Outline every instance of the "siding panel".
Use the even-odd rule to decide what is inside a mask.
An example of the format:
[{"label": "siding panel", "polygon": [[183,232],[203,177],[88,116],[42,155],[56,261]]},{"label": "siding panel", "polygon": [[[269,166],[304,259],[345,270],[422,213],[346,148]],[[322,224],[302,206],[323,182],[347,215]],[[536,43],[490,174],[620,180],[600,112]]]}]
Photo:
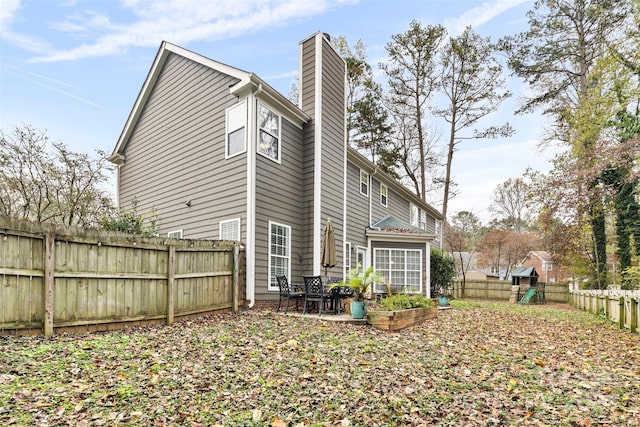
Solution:
[{"label": "siding panel", "polygon": [[[242,239],[246,234],[246,153],[225,161],[225,109],[239,101],[229,93],[229,86],[238,80],[173,53],[168,58],[155,85],[125,149],[125,163],[120,168],[119,202],[122,207],[127,208],[135,197],[139,202],[138,210],[142,213],[153,211],[159,215],[159,231],[163,234],[173,230],[184,229],[184,238],[218,238],[218,221],[232,217],[240,217],[242,221]],[[185,205],[191,199],[191,208]]]}]

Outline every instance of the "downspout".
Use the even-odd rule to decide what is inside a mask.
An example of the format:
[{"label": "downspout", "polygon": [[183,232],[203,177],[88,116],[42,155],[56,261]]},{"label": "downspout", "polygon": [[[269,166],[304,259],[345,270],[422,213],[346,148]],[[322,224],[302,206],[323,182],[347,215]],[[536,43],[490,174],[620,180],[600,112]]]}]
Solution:
[{"label": "downspout", "polygon": [[247,158],[247,250],[248,256],[244,256],[248,261],[246,266],[247,270],[247,277],[246,290],[249,301],[249,309],[253,308],[255,304],[255,258],[256,248],[255,241],[256,227],[255,208],[256,154],[256,143],[257,133],[255,128],[255,124],[257,119],[256,108],[257,98],[263,91],[262,85],[258,84],[257,90],[253,93],[249,107],[247,128],[249,137],[249,148]]}]

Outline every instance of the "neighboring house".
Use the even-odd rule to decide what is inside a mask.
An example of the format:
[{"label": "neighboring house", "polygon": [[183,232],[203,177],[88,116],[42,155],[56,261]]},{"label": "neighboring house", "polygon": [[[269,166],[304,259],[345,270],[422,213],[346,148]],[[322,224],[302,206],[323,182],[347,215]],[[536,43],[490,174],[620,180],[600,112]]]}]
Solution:
[{"label": "neighboring house", "polygon": [[539,280],[546,283],[550,283],[559,282],[570,278],[570,275],[566,272],[562,270],[561,266],[557,263],[552,255],[545,251],[530,251],[520,264],[521,267],[534,267],[539,275]]},{"label": "neighboring house", "polygon": [[375,265],[396,288],[429,295],[430,250],[442,215],[347,145],[345,101],[346,65],[331,46],[327,34],[317,33],[300,42],[299,105],[295,105],[254,74],[215,61],[167,42],[162,43],[110,159],[117,167],[118,202],[124,209],[135,197],[140,211],[156,210],[160,234],[188,239],[221,239],[243,241],[246,252],[246,293],[250,308],[257,301],[272,301],[279,297],[275,275],[286,274],[295,283],[302,282],[302,274],[325,274],[320,264],[322,230],[328,218],[333,223],[338,264],[327,272],[333,278],[344,277],[347,270],[360,263],[364,266]]}]

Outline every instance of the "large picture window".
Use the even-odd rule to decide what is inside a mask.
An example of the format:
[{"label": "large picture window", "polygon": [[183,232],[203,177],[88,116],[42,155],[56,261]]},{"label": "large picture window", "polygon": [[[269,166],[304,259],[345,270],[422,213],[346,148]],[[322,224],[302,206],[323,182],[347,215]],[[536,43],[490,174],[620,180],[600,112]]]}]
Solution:
[{"label": "large picture window", "polygon": [[268,108],[263,103],[258,103],[258,145],[257,149],[258,153],[267,157],[279,163],[280,161],[280,135],[281,121],[280,116]]},{"label": "large picture window", "polygon": [[[422,293],[422,284],[421,280],[422,272],[422,251],[415,249],[392,249],[376,248],[374,251],[374,268],[381,273],[385,280],[391,284],[391,288],[393,292],[404,293]],[[374,289],[376,293],[386,292],[386,283],[374,284]]]},{"label": "large picture window", "polygon": [[247,111],[246,101],[243,101],[227,109],[226,114],[226,135],[225,158],[233,157],[234,156],[246,152],[246,133]]},{"label": "large picture window", "polygon": [[291,242],[291,227],[273,222],[269,222],[269,290],[278,290],[276,276],[281,275],[286,275],[290,280],[290,264]]}]

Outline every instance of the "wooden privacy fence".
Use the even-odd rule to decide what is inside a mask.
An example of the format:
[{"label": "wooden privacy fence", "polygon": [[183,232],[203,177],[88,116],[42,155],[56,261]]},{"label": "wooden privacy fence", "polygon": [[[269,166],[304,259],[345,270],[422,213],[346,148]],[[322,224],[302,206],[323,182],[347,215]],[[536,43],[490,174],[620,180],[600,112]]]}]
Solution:
[{"label": "wooden privacy fence", "polygon": [[205,314],[213,312],[237,310],[240,290],[245,281],[238,272],[243,271],[240,247],[235,242],[133,237],[127,235],[77,229],[63,229],[30,223],[16,223],[0,217],[0,332],[17,334],[32,333],[52,334],[56,331],[89,331],[118,329],[132,324],[171,323],[178,317]]},{"label": "wooden privacy fence", "polygon": [[[511,295],[512,285],[510,281],[491,280],[487,281],[477,280],[466,280],[463,291],[461,282],[454,282],[453,297],[458,298],[482,299],[489,300],[509,300]],[[569,303],[569,294],[568,285],[560,283],[546,283],[545,290],[546,302]],[[521,294],[525,293],[527,289],[521,289]]]},{"label": "wooden privacy fence", "polygon": [[618,325],[620,329],[627,329],[633,332],[637,332],[638,322],[640,315],[640,291],[608,290],[575,290],[571,292],[571,303],[575,306],[579,308],[604,317]]}]

